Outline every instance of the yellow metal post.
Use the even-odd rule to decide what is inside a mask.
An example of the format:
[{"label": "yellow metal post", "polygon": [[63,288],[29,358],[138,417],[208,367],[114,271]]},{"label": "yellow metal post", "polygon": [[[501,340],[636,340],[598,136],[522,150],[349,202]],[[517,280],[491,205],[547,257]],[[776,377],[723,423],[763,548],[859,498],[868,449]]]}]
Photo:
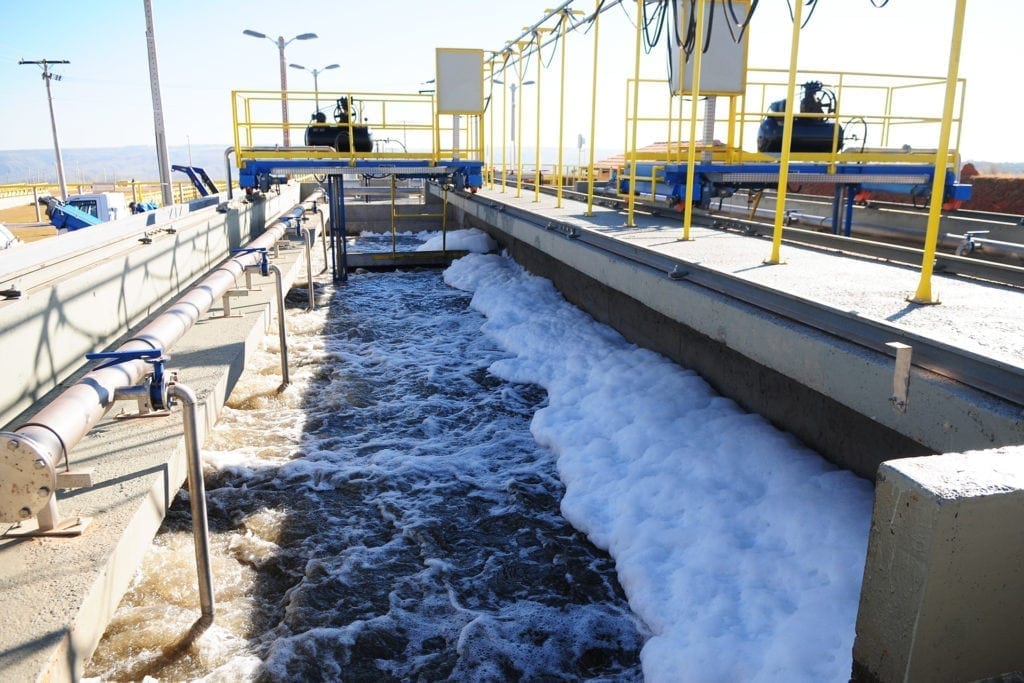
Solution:
[{"label": "yellow metal post", "polygon": [[571,10],[563,10],[559,24],[561,48],[560,81],[559,126],[557,165],[555,174],[556,190],[556,208],[561,208],[563,192],[563,158],[565,94],[566,54],[566,26],[571,15]]},{"label": "yellow metal post", "polygon": [[936,156],[922,266],[920,279],[916,293],[909,301],[921,304],[939,304],[938,299],[933,299],[931,288],[931,279],[944,195],[946,169],[949,153],[949,140],[954,107],[966,0],[957,0],[949,58],[943,114]]},{"label": "yellow metal post", "polygon": [[[698,0],[697,5],[695,47],[693,51],[694,59],[691,93],[691,104],[689,137],[687,159],[687,178],[684,202],[683,232],[681,240],[687,241],[691,240],[690,231],[692,222],[696,156],[696,122],[698,111],[698,104],[700,89],[700,81],[702,62],[702,47],[704,43],[705,17],[705,0]],[[685,76],[685,69],[680,70],[680,86],[684,86]]]},{"label": "yellow metal post", "polygon": [[630,170],[627,207],[627,227],[636,227],[634,218],[635,204],[635,188],[637,171],[636,167],[637,157],[636,153],[638,117],[639,74],[641,50],[643,15],[643,7],[645,0],[637,0],[636,34],[635,45],[635,56],[632,101],[632,117],[630,143],[627,157],[630,163]]},{"label": "yellow metal post", "polygon": [[[523,166],[522,157],[522,104],[517,119],[517,121],[513,124],[517,126],[516,161],[516,183],[517,185],[516,198],[522,197],[522,170]],[[522,93],[523,81],[523,49],[528,43],[520,41],[517,46],[518,47],[519,59],[517,68],[519,84],[518,92]]]},{"label": "yellow metal post", "polygon": [[503,107],[502,116],[502,158],[501,189],[502,194],[506,191],[507,177],[507,153],[508,129],[507,125],[508,81],[508,76],[506,72],[508,61],[508,48],[503,52],[504,56],[502,75],[504,76],[503,81],[503,96],[502,103]]},{"label": "yellow metal post", "polygon": [[604,0],[596,0],[594,19],[594,36],[592,82],[591,118],[590,127],[590,143],[588,169],[588,194],[586,216],[593,216],[593,201],[595,177],[594,164],[595,150],[597,89],[598,77],[598,64],[599,44],[598,37],[600,8]]},{"label": "yellow metal post", "polygon": [[[494,68],[494,61],[497,55],[492,55],[492,57],[488,62],[488,66],[490,73],[490,100],[489,104],[490,116],[490,133],[488,146],[490,151],[489,162],[489,186],[492,191],[494,188],[495,151],[494,140],[495,127],[494,122],[494,103],[493,90]],[[483,126],[483,116],[479,117]],[[483,140],[483,135],[481,135],[481,144]]]},{"label": "yellow metal post", "polygon": [[537,61],[536,92],[537,93],[536,104],[535,169],[534,186],[534,202],[539,202],[541,178],[541,88],[542,58],[541,53],[542,33],[543,29],[538,28],[534,31],[536,38],[536,57]]},{"label": "yellow metal post", "polygon": [[795,86],[802,15],[803,0],[798,0],[793,5],[793,24],[786,104],[779,172],[779,179],[771,255],[764,263],[768,264],[782,264],[780,256],[789,166],[795,105]]}]

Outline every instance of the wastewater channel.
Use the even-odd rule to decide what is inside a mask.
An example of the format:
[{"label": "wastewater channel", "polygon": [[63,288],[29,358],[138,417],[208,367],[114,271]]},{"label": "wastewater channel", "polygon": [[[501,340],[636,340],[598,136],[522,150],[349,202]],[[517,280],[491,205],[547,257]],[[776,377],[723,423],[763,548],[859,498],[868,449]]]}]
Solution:
[{"label": "wastewater channel", "polygon": [[[548,281],[528,274],[503,254],[470,253],[446,269],[356,274],[337,286],[321,275],[313,313],[302,290],[286,312],[292,385],[280,394],[277,337],[268,337],[235,388],[216,427],[202,448],[211,529],[216,622],[198,636],[190,631],[198,616],[198,595],[186,493],[180,493],[85,673],[92,680],[319,681],[511,681],[848,680],[873,495],[871,483],[838,469],[793,437],[713,391],[700,376],[632,343],[567,303]],[[391,250],[390,238],[362,236],[352,246],[360,251]],[[448,237],[453,250],[486,237],[478,234]],[[403,235],[399,249],[412,250],[422,240]]]},{"label": "wastewater channel", "polygon": [[[639,653],[646,636],[617,583],[613,561],[562,518],[558,506],[564,492],[551,451],[537,445],[529,431],[532,414],[547,401],[545,391],[536,385],[503,381],[488,372],[489,365],[509,355],[480,331],[484,318],[469,308],[470,294],[445,285],[440,270],[357,275],[339,286],[317,284],[318,310],[306,313],[304,289],[286,312],[292,385],[280,395],[277,338],[269,337],[234,389],[218,425],[203,449],[217,611],[214,625],[193,641],[186,638],[199,605],[186,492],[181,492],[85,673],[96,680],[334,680],[641,680]],[[366,236],[355,246],[364,250],[389,249],[390,241]]]}]

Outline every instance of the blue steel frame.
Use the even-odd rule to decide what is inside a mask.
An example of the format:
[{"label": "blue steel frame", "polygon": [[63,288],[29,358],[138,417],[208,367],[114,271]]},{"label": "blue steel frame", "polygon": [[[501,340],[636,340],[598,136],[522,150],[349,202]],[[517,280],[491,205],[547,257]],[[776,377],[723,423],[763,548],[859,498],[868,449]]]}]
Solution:
[{"label": "blue steel frame", "polygon": [[[882,191],[919,196],[922,190],[929,192],[936,167],[926,164],[890,164],[838,163],[833,166],[827,163],[803,162],[789,164],[789,184],[794,185],[803,182],[824,182],[836,185],[834,219],[838,219],[842,192],[847,194],[846,225],[842,232],[849,234],[854,195],[861,190]],[[693,202],[707,207],[712,199],[730,197],[739,189],[773,189],[778,185],[779,164],[770,163],[748,163],[742,164],[696,163]],[[639,194],[665,198],[674,206],[682,202],[686,192],[687,164],[637,163],[634,189]],[[954,172],[946,169],[944,201],[968,201],[971,195],[971,185],[957,183]],[[619,191],[627,195],[630,190],[630,168],[628,163],[619,181]],[[840,232],[840,221],[834,220],[835,232]]]},{"label": "blue steel frame", "polygon": [[469,188],[479,188],[483,186],[482,170],[483,162],[457,159],[439,161],[399,159],[318,159],[270,158],[266,159],[244,159],[239,170],[239,186],[243,189],[255,188],[266,189],[274,173],[313,173],[330,175],[352,173],[358,174],[362,168],[368,173],[380,173],[385,170],[399,178],[447,178],[452,180],[458,189]]}]

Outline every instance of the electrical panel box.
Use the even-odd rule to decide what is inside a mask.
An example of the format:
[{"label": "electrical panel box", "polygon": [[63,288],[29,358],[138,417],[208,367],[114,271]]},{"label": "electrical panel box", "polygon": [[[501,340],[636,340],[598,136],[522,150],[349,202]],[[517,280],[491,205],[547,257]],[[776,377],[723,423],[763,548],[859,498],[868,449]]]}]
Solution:
[{"label": "electrical panel box", "polygon": [[474,49],[460,49],[436,48],[436,83],[437,113],[442,115],[447,114],[481,114],[484,109],[484,50]]},{"label": "electrical panel box", "polygon": [[[734,22],[730,6],[736,15],[736,19],[741,23],[745,20],[750,10],[749,0],[696,0],[705,3],[704,13],[705,39],[709,23],[711,27],[708,51],[701,56],[700,95],[740,95],[744,93],[746,85],[747,46],[749,33],[749,25],[740,39],[740,28]],[[672,94],[690,94],[692,89],[694,56],[681,63],[682,50],[675,40],[675,31],[669,34],[670,58],[670,86]],[[691,22],[691,10],[696,20],[697,6],[691,7],[691,0],[675,0],[675,16],[679,18],[678,36],[684,41]],[[701,50],[704,45],[696,45],[693,50]],[[683,73],[682,84],[680,78],[681,64]]]}]

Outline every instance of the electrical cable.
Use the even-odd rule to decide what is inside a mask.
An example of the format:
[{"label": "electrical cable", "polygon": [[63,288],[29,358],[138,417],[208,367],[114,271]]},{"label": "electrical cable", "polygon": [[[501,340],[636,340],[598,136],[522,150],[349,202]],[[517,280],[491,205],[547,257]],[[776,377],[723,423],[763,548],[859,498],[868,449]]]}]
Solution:
[{"label": "electrical cable", "polygon": [[[799,2],[804,2],[805,5],[810,8],[806,16],[803,20],[800,26],[801,31],[807,26],[817,6],[818,0],[796,0]],[[793,9],[792,0],[787,0],[787,5],[789,9],[791,20],[795,21],[795,17]]]},{"label": "electrical cable", "polygon": [[[648,18],[647,7],[647,3],[643,3],[642,8],[642,31],[644,42],[644,53],[648,55],[659,41],[664,28],[667,12],[669,0],[659,0],[651,18]],[[652,25],[654,26],[652,38]]]},{"label": "electrical cable", "polygon": [[741,42],[757,7],[759,0],[751,0],[746,16],[741,24],[736,14],[735,9],[733,4],[733,0],[727,0],[728,4],[728,8],[733,22],[739,26],[739,36],[734,38],[737,43]]}]

